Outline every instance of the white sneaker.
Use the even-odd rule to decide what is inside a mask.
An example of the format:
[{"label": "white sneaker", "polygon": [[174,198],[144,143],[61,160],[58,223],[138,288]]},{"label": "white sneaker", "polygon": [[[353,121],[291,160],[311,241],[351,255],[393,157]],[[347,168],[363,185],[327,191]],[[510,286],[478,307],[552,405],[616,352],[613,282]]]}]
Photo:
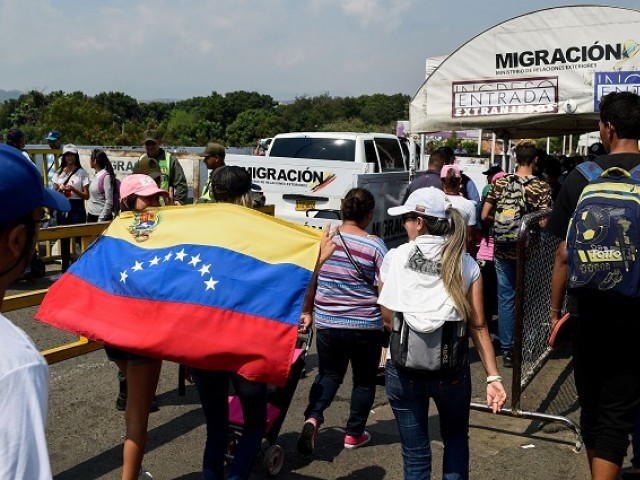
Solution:
[{"label": "white sneaker", "polygon": [[153,480],[153,478],[152,474],[143,467],[142,466],[139,475],[139,480]]}]

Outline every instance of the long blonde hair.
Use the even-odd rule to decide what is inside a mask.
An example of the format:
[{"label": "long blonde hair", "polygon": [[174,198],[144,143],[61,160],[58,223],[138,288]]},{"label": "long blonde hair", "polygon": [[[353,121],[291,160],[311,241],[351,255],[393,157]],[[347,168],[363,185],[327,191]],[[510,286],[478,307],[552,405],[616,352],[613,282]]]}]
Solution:
[{"label": "long blonde hair", "polygon": [[463,256],[466,252],[467,234],[467,227],[464,218],[459,211],[449,205],[447,212],[449,219],[441,219],[433,217],[424,217],[427,234],[446,237],[442,252],[442,277],[445,289],[452,299],[456,308],[461,316],[466,321],[471,317],[472,307],[464,288],[464,282],[462,262]]}]

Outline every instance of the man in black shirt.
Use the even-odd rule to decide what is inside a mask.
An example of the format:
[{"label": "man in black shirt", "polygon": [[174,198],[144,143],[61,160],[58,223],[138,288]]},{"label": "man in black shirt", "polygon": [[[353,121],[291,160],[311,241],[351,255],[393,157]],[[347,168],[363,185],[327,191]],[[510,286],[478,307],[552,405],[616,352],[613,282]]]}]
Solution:
[{"label": "man in black shirt", "polygon": [[[628,297],[602,291],[582,288],[571,291],[575,301],[571,308],[572,315],[578,315],[574,340],[574,366],[576,387],[581,408],[581,429],[588,456],[593,479],[615,480],[619,478],[621,466],[629,444],[629,434],[632,430],[640,407],[640,321],[636,317],[640,308],[640,298]],[[608,154],[596,158],[594,162],[604,170],[616,166],[628,171],[640,163],[638,143],[640,136],[640,96],[629,92],[615,92],[601,98],[599,128],[602,141]],[[567,263],[566,240],[568,226],[582,191],[588,182],[578,170],[574,169],[563,184],[548,222],[549,232],[562,240],[556,254],[552,282],[550,321],[552,326],[559,320],[564,301],[567,276]]]}]

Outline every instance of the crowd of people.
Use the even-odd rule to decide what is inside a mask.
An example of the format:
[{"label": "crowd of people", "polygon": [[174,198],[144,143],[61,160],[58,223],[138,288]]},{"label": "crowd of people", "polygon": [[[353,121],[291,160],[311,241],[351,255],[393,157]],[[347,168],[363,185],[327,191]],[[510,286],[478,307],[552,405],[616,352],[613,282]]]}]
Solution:
[{"label": "crowd of people", "polygon": [[[389,251],[383,240],[366,232],[375,208],[375,198],[367,189],[355,188],[346,193],[341,209],[341,226],[322,236],[318,261],[300,315],[300,330],[315,329],[319,369],[310,389],[296,449],[304,456],[314,453],[316,436],[350,366],[353,377],[349,412],[344,431],[343,448],[358,449],[375,441],[365,428],[374,399],[381,351],[386,351],[385,388],[399,433],[405,480],[430,478],[432,467],[429,425],[429,404],[432,399],[437,409],[444,448],[442,479],[469,479],[469,419],[472,388],[468,350],[471,338],[486,373],[486,405],[497,414],[507,401],[490,333],[495,313],[503,368],[513,367],[517,230],[525,213],[551,210],[546,229],[560,240],[552,278],[550,323],[555,326],[566,306],[578,320],[574,340],[574,370],[581,412],[580,423],[593,480],[617,480],[635,427],[633,467],[623,478],[640,478],[640,352],[636,347],[640,324],[628,315],[639,307],[638,298],[573,288],[566,303],[567,233],[574,210],[588,182],[569,161],[564,164],[538,150],[533,141],[523,140],[515,148],[515,170],[510,173],[495,165],[487,169],[482,194],[455,162],[456,151],[445,147],[430,151],[428,170],[410,183],[401,204],[388,210],[389,216],[400,216],[409,241]],[[186,179],[178,161],[161,147],[161,140],[156,131],[147,131],[144,138],[145,152],[130,175],[119,184],[106,153],[98,148],[91,153],[91,166],[97,173],[92,181],[80,165],[77,147],[65,144],[51,190],[43,187],[39,170],[21,154],[24,144],[0,146],[0,170],[11,173],[0,178],[0,200],[16,206],[0,212],[0,294],[21,274],[34,250],[45,206],[58,212],[58,225],[111,220],[117,211],[139,210],[186,203]],[[0,431],[12,431],[21,441],[8,441],[0,433],[0,458],[16,459],[0,465],[0,478],[51,478],[45,436],[48,369],[28,337],[0,315],[0,390],[12,393],[0,400]],[[267,419],[267,385],[251,381],[231,371],[189,368],[187,375],[199,392],[207,433],[202,466],[204,480],[224,478],[228,431],[228,388],[232,384],[245,412],[243,433],[227,478],[248,479],[265,432]],[[122,380],[118,400],[126,412],[122,480],[153,478],[142,466],[149,418],[163,360],[147,358],[105,344],[106,355],[117,365]],[[592,160],[602,168],[622,168],[627,171],[640,164],[640,96],[622,91],[601,98],[599,125],[603,149],[595,148]],[[265,203],[246,169],[224,165],[225,148],[211,141],[200,155],[211,173],[200,195],[202,202],[228,202],[251,208]],[[70,267],[70,246],[62,246],[62,271]],[[51,131],[46,141],[60,143],[60,133]]]}]

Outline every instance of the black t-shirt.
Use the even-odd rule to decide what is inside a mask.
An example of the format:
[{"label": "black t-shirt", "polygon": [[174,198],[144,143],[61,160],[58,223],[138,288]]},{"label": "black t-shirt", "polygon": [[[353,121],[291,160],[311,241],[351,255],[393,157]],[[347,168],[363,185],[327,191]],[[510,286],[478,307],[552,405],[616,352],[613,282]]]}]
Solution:
[{"label": "black t-shirt", "polygon": [[[585,187],[588,183],[587,179],[577,169],[573,169],[569,174],[564,182],[553,207],[547,226],[549,232],[553,235],[564,240],[566,236],[569,223],[577,204],[580,195]],[[614,166],[623,168],[628,171],[640,164],[640,154],[636,154],[620,153],[622,154],[604,155],[596,158],[595,163],[605,170]]]}]

